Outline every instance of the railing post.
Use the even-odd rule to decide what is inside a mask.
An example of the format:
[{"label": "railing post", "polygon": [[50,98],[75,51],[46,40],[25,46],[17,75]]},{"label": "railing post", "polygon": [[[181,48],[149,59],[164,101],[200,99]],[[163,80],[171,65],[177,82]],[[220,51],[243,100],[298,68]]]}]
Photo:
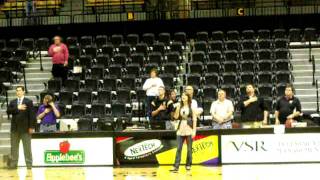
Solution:
[{"label": "railing post", "polygon": [[313,61],[312,60],[312,50],[311,41],[309,41],[309,62]]},{"label": "railing post", "polygon": [[318,80],[316,80],[316,95],[317,99],[316,97],[317,103],[316,101],[317,107],[316,112],[319,113],[319,95],[318,84]]},{"label": "railing post", "polygon": [[23,72],[24,84],[25,88],[25,92],[28,93],[28,91],[26,79],[25,68],[25,64],[23,64],[22,68]]},{"label": "railing post", "polygon": [[313,76],[313,80],[312,85],[315,85],[315,75],[316,71],[315,64],[315,60],[314,56],[311,57],[312,67],[313,71],[312,72]]},{"label": "railing post", "polygon": [[39,48],[40,62],[40,70],[43,71],[43,67],[42,60],[41,48]]},{"label": "railing post", "polygon": [[6,95],[5,99],[6,97],[6,102],[7,108],[8,110],[9,105],[8,92],[7,88],[5,88],[5,97]]}]

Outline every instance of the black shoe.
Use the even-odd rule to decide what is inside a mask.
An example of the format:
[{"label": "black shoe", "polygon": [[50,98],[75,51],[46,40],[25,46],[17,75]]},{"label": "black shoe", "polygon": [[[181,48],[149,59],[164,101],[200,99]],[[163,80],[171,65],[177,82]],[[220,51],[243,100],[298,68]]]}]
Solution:
[{"label": "black shoe", "polygon": [[191,166],[186,166],[186,170],[189,171],[191,170]]},{"label": "black shoe", "polygon": [[170,170],[169,171],[173,173],[177,173],[178,172],[178,168],[174,168]]}]

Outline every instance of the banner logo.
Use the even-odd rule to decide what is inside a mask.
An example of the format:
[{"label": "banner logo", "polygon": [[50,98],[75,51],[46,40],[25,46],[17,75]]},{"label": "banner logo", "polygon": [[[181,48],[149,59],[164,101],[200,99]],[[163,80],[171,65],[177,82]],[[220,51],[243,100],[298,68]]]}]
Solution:
[{"label": "banner logo", "polygon": [[85,160],[85,152],[82,150],[70,150],[70,143],[67,141],[63,141],[59,143],[59,150],[48,150],[44,152],[44,160],[46,164],[83,164]]},{"label": "banner logo", "polygon": [[263,141],[255,141],[251,142],[243,141],[231,141],[229,142],[239,153],[239,151],[248,152],[257,151],[255,152],[262,151],[267,151],[267,149],[265,147],[265,142]]},{"label": "banner logo", "polygon": [[143,141],[132,146],[128,148],[124,151],[125,159],[131,160],[140,159],[151,155],[157,152],[162,149],[163,146],[160,140],[156,139],[151,139],[153,140],[149,140]]},{"label": "banner logo", "polygon": [[54,151],[45,151],[45,163],[48,164],[83,164],[85,160],[85,155],[84,151],[70,151],[67,153],[60,153],[62,152],[55,150],[57,151],[52,150]]}]

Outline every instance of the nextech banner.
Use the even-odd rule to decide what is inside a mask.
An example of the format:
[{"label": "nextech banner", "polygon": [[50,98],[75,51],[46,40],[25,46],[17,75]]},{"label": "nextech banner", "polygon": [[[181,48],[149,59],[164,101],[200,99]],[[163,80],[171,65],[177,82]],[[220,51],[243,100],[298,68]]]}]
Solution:
[{"label": "nextech banner", "polygon": [[[31,144],[32,148],[33,160],[33,166],[56,166],[89,165],[113,165],[113,137],[106,137],[104,138],[60,138],[38,139],[32,139]],[[22,144],[21,142],[20,147],[20,151],[19,166],[25,166]]]},{"label": "nextech banner", "polygon": [[221,140],[222,156],[222,163],[253,163],[276,162],[320,162],[320,133],[300,133],[298,134],[266,134],[244,135],[223,135]]},{"label": "nextech banner", "polygon": [[[176,139],[172,138],[168,139],[148,139],[128,137],[116,137],[116,155],[117,159],[120,164],[141,163],[166,164],[173,164],[174,162],[177,146]],[[219,155],[218,150],[218,136],[196,136],[194,139],[192,148],[193,158],[193,164],[218,164],[218,159]],[[182,158],[181,163],[184,164],[186,159],[187,149],[186,143],[184,143],[182,154]]]}]

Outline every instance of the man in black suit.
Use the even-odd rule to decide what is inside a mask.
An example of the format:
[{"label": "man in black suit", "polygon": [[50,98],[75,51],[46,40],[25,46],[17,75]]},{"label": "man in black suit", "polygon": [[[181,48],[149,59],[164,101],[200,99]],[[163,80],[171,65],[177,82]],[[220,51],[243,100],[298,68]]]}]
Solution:
[{"label": "man in black suit", "polygon": [[31,169],[32,165],[31,139],[31,134],[33,133],[36,123],[36,118],[35,114],[33,110],[33,104],[32,100],[30,100],[24,97],[25,91],[23,86],[17,86],[16,91],[17,99],[12,100],[8,106],[7,113],[12,115],[11,130],[11,160],[9,163],[9,168],[14,170],[17,166],[19,155],[19,144],[21,139],[23,144],[24,149],[25,161],[28,169]]}]

